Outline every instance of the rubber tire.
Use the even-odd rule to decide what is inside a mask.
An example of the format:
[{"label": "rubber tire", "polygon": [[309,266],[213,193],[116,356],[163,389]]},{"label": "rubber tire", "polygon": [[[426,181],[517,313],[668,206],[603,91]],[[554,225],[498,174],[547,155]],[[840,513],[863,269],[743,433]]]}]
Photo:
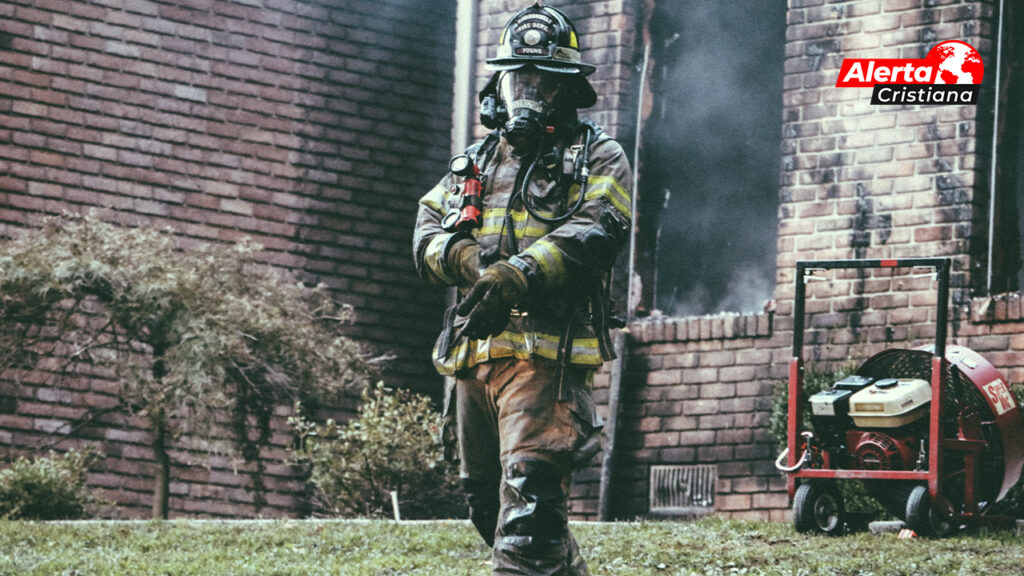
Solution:
[{"label": "rubber tire", "polygon": [[793,516],[795,528],[798,532],[805,533],[814,531],[831,536],[842,534],[845,526],[844,517],[845,513],[843,499],[834,483],[810,482],[800,485],[795,493],[793,505]]},{"label": "rubber tire", "polygon": [[927,486],[920,485],[913,488],[907,500],[906,511],[906,525],[920,536],[931,537],[945,537],[952,533],[955,527],[951,519],[943,517],[932,503]]}]

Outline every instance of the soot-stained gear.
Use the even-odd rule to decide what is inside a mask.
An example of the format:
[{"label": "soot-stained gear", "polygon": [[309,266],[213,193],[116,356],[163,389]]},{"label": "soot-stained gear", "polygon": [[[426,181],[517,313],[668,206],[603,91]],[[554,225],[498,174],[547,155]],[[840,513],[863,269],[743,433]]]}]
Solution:
[{"label": "soot-stained gear", "polygon": [[545,460],[526,459],[507,464],[504,487],[506,505],[502,508],[497,530],[497,539],[493,555],[500,560],[500,565],[511,568],[507,573],[532,574],[542,574],[565,573],[564,569],[571,563],[566,499],[570,471]]},{"label": "soot-stained gear", "polygon": [[487,478],[481,479],[469,477],[460,479],[468,501],[471,521],[478,533],[489,547],[493,547],[499,518],[500,506],[499,494],[500,484],[500,478]]}]

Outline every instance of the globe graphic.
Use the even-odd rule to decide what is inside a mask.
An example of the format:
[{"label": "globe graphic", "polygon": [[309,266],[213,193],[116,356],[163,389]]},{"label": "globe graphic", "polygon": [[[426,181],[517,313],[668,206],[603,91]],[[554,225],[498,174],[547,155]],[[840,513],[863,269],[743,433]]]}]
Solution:
[{"label": "globe graphic", "polygon": [[981,59],[977,51],[971,45],[958,41],[947,41],[937,45],[928,53],[928,60],[937,62],[934,84],[981,84],[984,70]]}]

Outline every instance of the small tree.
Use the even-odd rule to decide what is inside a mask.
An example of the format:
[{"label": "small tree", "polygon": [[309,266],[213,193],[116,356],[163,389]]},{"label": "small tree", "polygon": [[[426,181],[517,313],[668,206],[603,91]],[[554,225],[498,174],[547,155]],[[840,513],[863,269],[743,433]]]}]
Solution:
[{"label": "small tree", "polygon": [[334,304],[324,287],[308,288],[254,262],[258,245],[245,241],[229,246],[201,246],[187,251],[176,249],[174,236],[147,229],[118,227],[84,215],[48,220],[42,228],[19,239],[0,244],[0,355],[0,368],[39,368],[39,358],[61,359],[58,365],[47,364],[57,378],[72,374],[82,365],[107,364],[121,387],[122,408],[148,420],[158,472],[154,488],[153,517],[167,518],[170,471],[169,445],[184,434],[207,440],[217,436],[217,415],[228,411],[236,416],[235,446],[250,460],[259,455],[243,429],[251,413],[257,416],[265,439],[273,406],[339,393],[362,379],[365,366],[357,346],[340,332],[352,310]]},{"label": "small tree", "polygon": [[312,480],[323,499],[320,507],[333,515],[370,517],[387,516],[391,510],[391,492],[397,493],[402,518],[462,517],[465,511],[464,497],[460,490],[457,470],[443,460],[440,439],[441,415],[432,408],[429,398],[404,390],[390,390],[379,384],[364,391],[358,417],[342,425],[330,420],[321,426],[308,421],[297,406],[295,416],[288,420],[298,440],[294,455],[298,461],[309,466]]}]

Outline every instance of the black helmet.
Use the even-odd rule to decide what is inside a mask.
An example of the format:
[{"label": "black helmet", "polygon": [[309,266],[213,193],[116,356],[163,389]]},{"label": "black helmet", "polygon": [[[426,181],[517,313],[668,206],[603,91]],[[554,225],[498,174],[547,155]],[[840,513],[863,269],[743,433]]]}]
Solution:
[{"label": "black helmet", "polygon": [[515,14],[506,24],[500,38],[496,56],[486,60],[487,67],[498,72],[517,69],[529,64],[544,71],[568,75],[565,81],[573,93],[572,104],[578,108],[588,108],[596,102],[596,94],[585,77],[596,70],[596,66],[581,62],[578,35],[572,22],[561,11],[544,5],[539,0],[531,6]]}]

